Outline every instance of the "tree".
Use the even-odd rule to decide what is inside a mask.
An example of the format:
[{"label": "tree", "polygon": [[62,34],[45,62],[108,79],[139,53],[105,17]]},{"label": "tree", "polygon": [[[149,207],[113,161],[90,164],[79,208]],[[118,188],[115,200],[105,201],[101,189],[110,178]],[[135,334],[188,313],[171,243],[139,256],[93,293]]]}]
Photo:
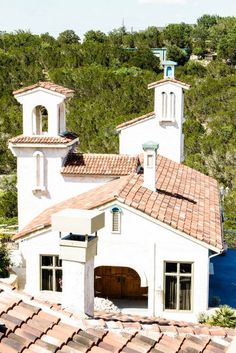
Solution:
[{"label": "tree", "polygon": [[76,44],[80,42],[80,37],[72,30],[66,30],[62,32],[61,32],[58,37],[57,39],[59,43],[64,44]]},{"label": "tree", "polygon": [[107,39],[106,34],[98,30],[98,31],[91,30],[87,32],[86,32],[84,36],[84,42],[89,41],[97,42],[100,43],[104,43]]},{"label": "tree", "polygon": [[138,67],[142,69],[146,69],[146,70],[150,69],[158,73],[160,72],[160,62],[159,58],[156,57],[149,48],[142,47],[137,50],[131,53],[130,58],[128,62],[129,66],[134,66]]},{"label": "tree", "polygon": [[181,24],[170,24],[166,27],[165,28],[162,33],[163,39],[167,46],[175,45],[180,48],[186,48],[191,49],[191,35],[193,30],[192,26],[184,23],[179,23]]},{"label": "tree", "polygon": [[216,25],[220,18],[218,15],[211,15],[205,14],[203,15],[197,19],[197,26],[201,27],[205,29],[208,29],[213,26]]},{"label": "tree", "polygon": [[0,244],[0,276],[1,278],[5,278],[9,276],[9,272],[10,260],[9,252],[5,244],[1,241]]},{"label": "tree", "polygon": [[175,45],[173,45],[167,48],[167,59],[169,60],[176,61],[179,65],[183,65],[187,62],[188,58],[187,53],[182,49],[181,49]]},{"label": "tree", "polygon": [[16,180],[16,176],[5,176],[1,178],[0,183],[0,217],[5,218],[12,218],[17,216],[17,197]]}]

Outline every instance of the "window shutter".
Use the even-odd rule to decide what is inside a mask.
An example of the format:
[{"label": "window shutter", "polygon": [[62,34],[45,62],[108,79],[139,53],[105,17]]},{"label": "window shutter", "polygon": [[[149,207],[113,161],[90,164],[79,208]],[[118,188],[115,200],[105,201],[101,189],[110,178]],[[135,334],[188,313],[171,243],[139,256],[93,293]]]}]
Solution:
[{"label": "window shutter", "polygon": [[112,214],[113,215],[112,220],[112,231],[117,232],[119,232],[119,226],[120,212],[117,210],[118,211],[114,210]]}]

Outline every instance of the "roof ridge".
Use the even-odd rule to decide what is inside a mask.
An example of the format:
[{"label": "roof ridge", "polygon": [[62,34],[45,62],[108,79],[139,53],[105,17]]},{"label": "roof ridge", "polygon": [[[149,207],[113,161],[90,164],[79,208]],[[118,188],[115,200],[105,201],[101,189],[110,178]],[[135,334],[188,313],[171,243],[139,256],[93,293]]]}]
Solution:
[{"label": "roof ridge", "polygon": [[151,116],[155,116],[155,112],[153,111],[148,113],[147,113],[138,117],[132,119],[124,122],[116,126],[117,131],[118,130],[130,125],[140,122],[144,120],[153,117]]}]

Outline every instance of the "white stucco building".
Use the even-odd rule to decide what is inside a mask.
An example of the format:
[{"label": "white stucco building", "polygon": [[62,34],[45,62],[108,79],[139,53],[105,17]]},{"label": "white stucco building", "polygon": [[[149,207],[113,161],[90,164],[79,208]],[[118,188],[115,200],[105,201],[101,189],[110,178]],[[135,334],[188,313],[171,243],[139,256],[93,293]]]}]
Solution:
[{"label": "white stucco building", "polygon": [[[79,138],[73,134],[66,133],[65,101],[72,96],[73,91],[54,84],[43,82],[14,92],[16,98],[23,106],[23,135],[11,139],[9,145],[17,160],[19,224],[21,228],[15,237],[25,263],[25,290],[34,294],[44,290],[61,291],[62,284],[69,283],[68,278],[64,279],[60,257],[60,241],[67,233],[52,229],[51,215],[65,209],[97,210],[105,213],[105,226],[98,232],[97,253],[94,259],[95,275],[95,291],[97,295],[113,298],[146,298],[148,314],[177,319],[196,320],[198,314],[208,308],[209,256],[220,254],[223,248],[218,187],[215,180],[181,164],[184,154],[184,142],[182,130],[184,119],[184,89],[189,89],[188,85],[174,78],[174,63],[168,62],[165,67],[164,79],[148,86],[154,89],[155,98],[154,111],[145,115],[124,123],[117,127],[120,140],[120,155],[76,153],[76,147],[79,143]],[[73,289],[73,277],[70,282]]]}]

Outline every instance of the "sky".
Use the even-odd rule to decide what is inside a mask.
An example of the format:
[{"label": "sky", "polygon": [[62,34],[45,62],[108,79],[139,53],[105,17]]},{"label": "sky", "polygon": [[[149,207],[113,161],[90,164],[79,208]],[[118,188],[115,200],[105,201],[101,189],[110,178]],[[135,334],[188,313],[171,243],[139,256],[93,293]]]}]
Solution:
[{"label": "sky", "polygon": [[13,32],[17,30],[28,30],[35,34],[39,34],[48,32],[56,38],[60,32],[69,29],[73,29],[82,39],[85,32],[89,30],[100,30],[107,33],[118,27],[121,27],[123,23],[128,31],[134,30],[135,31],[143,30],[149,26],[164,26],[170,23],[196,23],[196,20],[204,14],[218,15],[223,16],[236,16],[236,0],[0,0],[0,31]]}]

